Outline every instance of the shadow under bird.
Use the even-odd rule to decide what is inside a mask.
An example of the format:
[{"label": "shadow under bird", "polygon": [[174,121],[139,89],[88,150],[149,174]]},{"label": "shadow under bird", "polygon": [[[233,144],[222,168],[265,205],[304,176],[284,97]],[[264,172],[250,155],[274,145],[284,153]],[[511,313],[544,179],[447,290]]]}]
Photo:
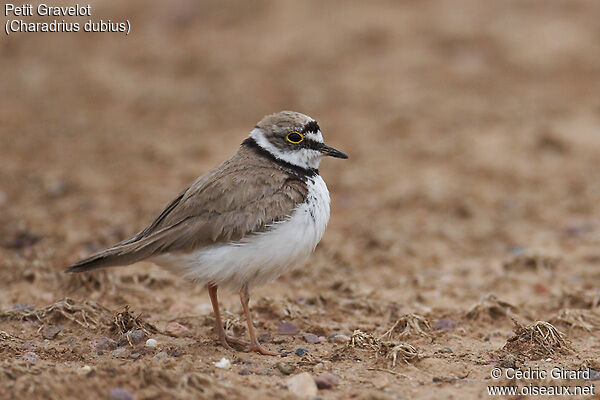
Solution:
[{"label": "shadow under bird", "polygon": [[151,224],[136,235],[70,266],[66,272],[83,272],[105,267],[128,265],[144,260],[152,262],[191,281],[207,285],[216,320],[216,328],[220,344],[229,349],[231,344],[246,345],[237,339],[226,335],[220,314],[217,296],[218,286],[239,291],[242,307],[247,320],[250,342],[247,350],[266,355],[277,355],[262,347],[258,342],[248,306],[249,288],[275,279],[304,260],[316,247],[323,235],[330,216],[330,198],[327,186],[317,170],[324,156],[346,159],[347,155],[325,144],[318,123],[308,116],[296,112],[284,111],[266,116],[258,123],[233,157],[197,179],[166,206]]}]

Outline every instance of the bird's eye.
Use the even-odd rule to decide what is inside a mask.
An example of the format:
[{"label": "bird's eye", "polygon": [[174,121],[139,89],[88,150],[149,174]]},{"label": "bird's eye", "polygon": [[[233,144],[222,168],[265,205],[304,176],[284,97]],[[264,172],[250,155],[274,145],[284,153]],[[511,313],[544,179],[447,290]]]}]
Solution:
[{"label": "bird's eye", "polygon": [[289,142],[294,144],[298,144],[304,140],[304,137],[299,133],[294,131],[287,134],[286,139]]}]

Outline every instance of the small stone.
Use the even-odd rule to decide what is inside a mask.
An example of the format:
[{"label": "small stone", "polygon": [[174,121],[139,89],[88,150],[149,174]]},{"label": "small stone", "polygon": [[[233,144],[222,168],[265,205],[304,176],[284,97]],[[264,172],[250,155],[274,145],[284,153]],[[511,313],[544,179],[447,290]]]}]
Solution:
[{"label": "small stone", "polygon": [[316,396],[318,392],[317,386],[314,380],[310,374],[306,372],[304,372],[288,378],[286,381],[286,384],[289,391],[302,399],[310,399]]},{"label": "small stone", "polygon": [[90,344],[92,350],[97,351],[102,351],[113,350],[117,348],[117,344],[113,339],[106,337],[101,337],[91,341]]},{"label": "small stone", "polygon": [[23,355],[22,359],[27,362],[35,363],[38,359],[39,358],[37,354],[33,352],[27,352]]},{"label": "small stone", "polygon": [[126,334],[130,342],[134,345],[140,344],[145,338],[146,336],[145,332],[142,330],[138,329],[136,330],[130,331]]},{"label": "small stone", "polygon": [[346,335],[340,333],[336,333],[329,336],[328,341],[332,343],[339,344],[344,344],[349,342],[350,341],[350,337]]},{"label": "small stone", "polygon": [[42,331],[42,337],[47,340],[51,340],[55,338],[62,329],[58,327],[54,326],[49,326],[51,327],[48,327]]},{"label": "small stone", "polygon": [[127,348],[122,347],[112,351],[111,354],[115,357],[123,358],[127,358],[129,356],[130,352]]},{"label": "small stone", "polygon": [[91,366],[87,365],[84,365],[80,370],[81,373],[86,374],[87,374],[92,371],[92,370]]},{"label": "small stone", "polygon": [[155,355],[154,358],[158,360],[164,359],[168,359],[169,357],[169,355],[165,352],[164,351]]},{"label": "small stone", "polygon": [[334,375],[326,373],[324,373],[314,377],[314,381],[318,389],[330,389],[338,385],[339,383],[339,379]]},{"label": "small stone", "polygon": [[299,329],[296,325],[290,322],[283,322],[278,326],[278,330],[279,334],[284,335],[294,335],[298,334],[300,330]]},{"label": "small stone", "polygon": [[297,348],[295,352],[296,355],[298,356],[302,356],[309,353],[309,350],[305,348]]},{"label": "small stone", "polygon": [[117,387],[110,389],[109,395],[110,399],[113,400],[133,400],[133,397],[131,393],[126,389],[118,387]]},{"label": "small stone", "polygon": [[155,339],[151,338],[147,340],[145,344],[146,347],[154,348],[157,347],[158,343]]},{"label": "small stone", "polygon": [[448,347],[444,347],[441,351],[445,353],[453,353],[453,352],[452,348]]},{"label": "small stone", "polygon": [[248,368],[244,368],[239,371],[239,375],[240,375],[244,376],[252,374],[251,373],[251,372]]},{"label": "small stone", "polygon": [[215,367],[222,369],[227,370],[231,369],[231,364],[230,360],[224,357],[219,361],[214,363]]},{"label": "small stone", "polygon": [[592,381],[596,381],[600,380],[600,372],[594,369],[590,369],[589,379],[586,379]]},{"label": "small stone", "polygon": [[150,352],[149,348],[146,347],[142,345],[140,345],[131,351],[130,358],[135,359],[137,359],[143,356],[149,352]]},{"label": "small stone", "polygon": [[274,338],[272,334],[270,333],[263,333],[259,335],[258,338],[259,343],[272,343]]},{"label": "small stone", "polygon": [[456,325],[456,323],[450,318],[443,318],[439,320],[435,322],[434,321],[433,327],[437,330],[451,330],[455,329]]},{"label": "small stone", "polygon": [[176,337],[180,337],[185,335],[189,333],[189,329],[186,327],[176,322],[170,322],[166,327],[164,332],[168,335]]},{"label": "small stone", "polygon": [[281,362],[276,364],[277,369],[283,374],[286,375],[290,375],[296,368],[295,366],[288,363],[283,363]]},{"label": "small stone", "polygon": [[320,338],[316,335],[311,333],[308,333],[304,334],[304,339],[307,343],[312,344],[316,344],[320,343]]}]

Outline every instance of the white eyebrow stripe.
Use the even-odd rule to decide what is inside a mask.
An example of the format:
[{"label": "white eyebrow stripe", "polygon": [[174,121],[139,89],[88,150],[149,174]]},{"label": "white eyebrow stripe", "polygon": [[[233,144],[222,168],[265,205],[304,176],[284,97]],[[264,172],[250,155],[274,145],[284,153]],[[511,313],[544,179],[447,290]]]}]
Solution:
[{"label": "white eyebrow stripe", "polygon": [[308,132],[304,133],[305,138],[318,142],[323,143],[323,139],[322,135],[320,131],[319,131],[315,133],[313,132]]}]

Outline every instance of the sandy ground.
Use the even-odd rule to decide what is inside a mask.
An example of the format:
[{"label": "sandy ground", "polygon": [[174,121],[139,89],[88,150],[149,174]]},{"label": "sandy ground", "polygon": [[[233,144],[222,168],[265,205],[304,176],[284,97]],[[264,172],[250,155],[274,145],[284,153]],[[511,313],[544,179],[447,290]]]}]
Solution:
[{"label": "sandy ground", "polygon": [[[492,367],[599,368],[600,194],[600,4],[596,1],[466,1],[347,2],[274,2],[118,1],[92,2],[93,19],[131,20],[132,34],[17,34],[0,37],[0,365],[0,399],[112,398],[117,399],[206,398],[237,399],[294,398],[287,374],[334,375],[338,385],[317,391],[322,399],[389,399],[488,398],[486,387],[493,384],[541,385],[549,381],[490,379]],[[332,195],[332,217],[326,235],[313,256],[300,269],[252,292],[253,315],[266,347],[282,354],[275,358],[222,349],[215,341],[207,292],[146,263],[75,276],[62,273],[67,264],[141,230],[170,199],[196,177],[230,156],[260,117],[283,108],[304,112],[318,119],[328,143],[351,154],[348,161],[326,160],[320,168]],[[223,293],[221,299],[230,333],[245,338],[244,320],[236,293]],[[119,343],[122,333],[134,329],[146,330],[143,337]],[[279,334],[284,320],[300,330],[295,336]],[[177,337],[168,334],[173,321],[188,329]],[[225,356],[233,363],[229,371],[213,365]],[[590,385],[595,381],[558,381],[553,384]],[[307,332],[322,338],[319,344],[306,343]],[[158,340],[155,348],[143,347],[147,336]]]}]

